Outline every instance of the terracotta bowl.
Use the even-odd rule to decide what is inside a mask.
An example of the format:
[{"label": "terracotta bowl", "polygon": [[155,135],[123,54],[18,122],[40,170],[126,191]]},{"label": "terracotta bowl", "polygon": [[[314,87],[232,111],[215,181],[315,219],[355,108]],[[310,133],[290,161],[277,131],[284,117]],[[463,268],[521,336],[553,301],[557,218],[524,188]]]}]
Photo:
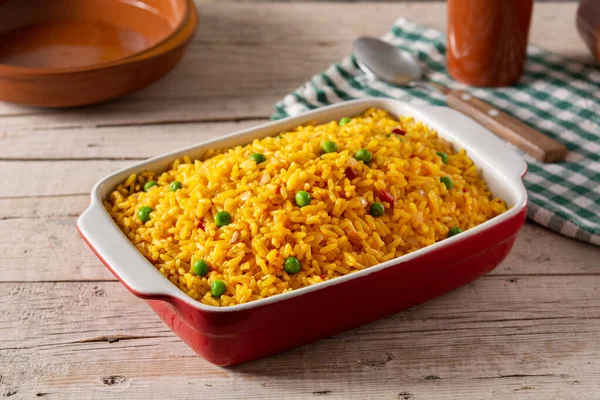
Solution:
[{"label": "terracotta bowl", "polygon": [[181,58],[198,25],[198,16],[191,0],[0,0],[0,100],[15,103],[44,107],[67,107],[87,105],[112,99],[137,90],[157,80],[173,68]]}]

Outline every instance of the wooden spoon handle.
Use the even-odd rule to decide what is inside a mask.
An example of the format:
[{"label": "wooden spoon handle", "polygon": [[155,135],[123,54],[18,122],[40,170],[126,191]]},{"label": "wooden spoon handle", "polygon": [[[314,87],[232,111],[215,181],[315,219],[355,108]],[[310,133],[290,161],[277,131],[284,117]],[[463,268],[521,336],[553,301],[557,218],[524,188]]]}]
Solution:
[{"label": "wooden spoon handle", "polygon": [[566,147],[538,131],[487,103],[463,91],[457,90],[448,90],[446,93],[448,106],[472,118],[489,129],[497,135],[513,144],[538,160],[545,163],[555,162],[564,160],[568,151]]}]

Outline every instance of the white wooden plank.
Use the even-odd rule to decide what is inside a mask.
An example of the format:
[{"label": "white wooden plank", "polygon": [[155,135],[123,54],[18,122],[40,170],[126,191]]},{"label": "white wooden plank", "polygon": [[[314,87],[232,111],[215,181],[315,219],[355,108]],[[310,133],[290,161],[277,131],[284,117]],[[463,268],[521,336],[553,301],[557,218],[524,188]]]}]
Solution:
[{"label": "white wooden plank", "polygon": [[12,219],[0,221],[0,231],[10,234],[0,236],[0,248],[3,254],[0,266],[0,281],[31,281],[90,280],[114,280],[114,277],[95,256],[82,240],[75,228],[75,218],[69,217],[46,220],[37,218],[27,219]]},{"label": "white wooden plank", "polygon": [[[409,399],[452,399],[456,398],[503,399],[515,397],[529,399],[591,399],[598,389],[600,364],[600,305],[597,300],[600,277],[527,277],[508,284],[502,277],[486,277],[464,288],[405,312],[291,351],[228,369],[215,367],[196,356],[168,330],[152,312],[117,283],[0,284],[0,377],[0,393],[10,393],[22,399],[38,396],[50,399],[109,398],[129,399],[150,398],[311,398],[321,395],[336,399],[392,398]],[[19,329],[14,329],[14,320],[20,320]]]},{"label": "white wooden plank", "polygon": [[251,120],[238,122],[200,123],[166,124],[143,126],[125,126],[101,128],[87,128],[67,129],[61,128],[39,131],[17,130],[7,132],[0,136],[0,159],[11,160],[80,159],[123,159],[146,158],[184,147],[226,134],[258,125],[268,120]]},{"label": "white wooden plank", "polygon": [[132,161],[108,160],[101,160],[79,161],[72,160],[68,161],[0,161],[0,170],[4,179],[0,179],[0,198],[58,196],[90,193],[94,185],[102,178],[113,172],[132,164]]},{"label": "white wooden plank", "polygon": [[90,199],[89,193],[84,193],[86,194],[62,196],[34,197],[14,198],[0,198],[0,221],[15,219],[39,219],[41,224],[48,220],[57,219],[67,217],[75,218],[89,205]]}]

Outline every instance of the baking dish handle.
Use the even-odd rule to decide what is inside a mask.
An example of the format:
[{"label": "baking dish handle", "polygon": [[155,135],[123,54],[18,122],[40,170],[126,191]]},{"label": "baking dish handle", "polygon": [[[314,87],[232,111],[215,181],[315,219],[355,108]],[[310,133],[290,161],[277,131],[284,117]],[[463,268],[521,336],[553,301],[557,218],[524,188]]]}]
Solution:
[{"label": "baking dish handle", "polygon": [[168,297],[178,297],[178,289],[143,257],[139,251],[133,246],[113,221],[102,205],[94,199],[91,205],[81,215],[77,221],[77,229],[87,244],[112,273],[133,293],[137,296],[146,299],[158,299]]}]

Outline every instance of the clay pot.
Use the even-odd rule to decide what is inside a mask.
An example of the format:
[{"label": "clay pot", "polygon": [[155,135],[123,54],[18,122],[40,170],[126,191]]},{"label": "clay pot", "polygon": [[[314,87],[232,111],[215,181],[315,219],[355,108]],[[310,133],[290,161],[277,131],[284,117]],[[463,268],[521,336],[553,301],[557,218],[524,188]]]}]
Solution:
[{"label": "clay pot", "polygon": [[198,16],[191,0],[139,0],[134,2],[121,0],[0,0],[0,100],[16,103],[44,107],[68,107],[86,105],[106,101],[135,91],[159,79],[172,69],[181,58],[198,25]]}]

